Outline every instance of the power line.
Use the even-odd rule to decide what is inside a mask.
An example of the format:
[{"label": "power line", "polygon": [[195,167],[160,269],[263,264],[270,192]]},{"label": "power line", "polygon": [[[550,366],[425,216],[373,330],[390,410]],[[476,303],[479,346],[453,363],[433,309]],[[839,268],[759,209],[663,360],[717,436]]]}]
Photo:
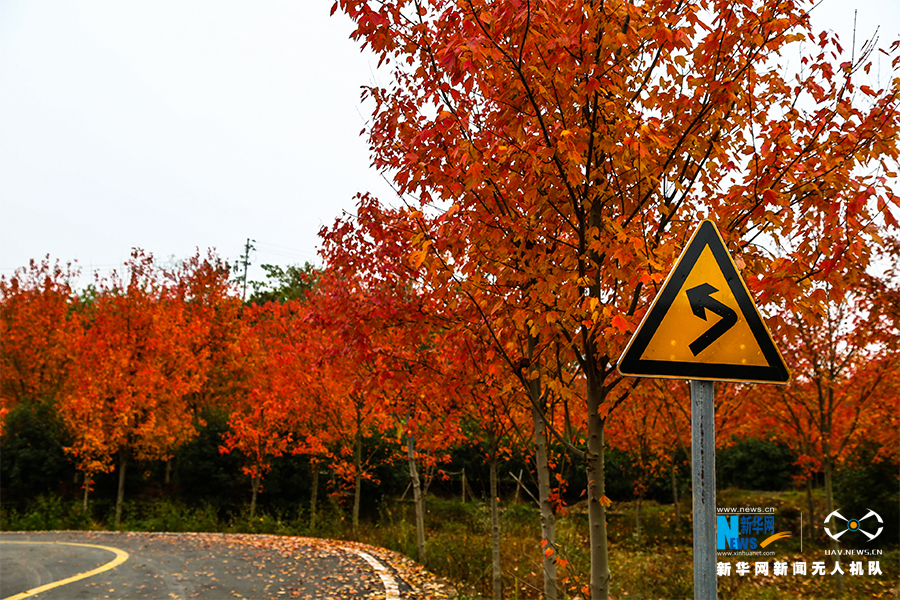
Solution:
[{"label": "power line", "polygon": [[259,253],[287,258],[302,260],[309,262],[316,260],[317,254],[315,251],[301,250],[273,244],[269,244],[262,242],[258,242],[256,249]]},{"label": "power line", "polygon": [[262,246],[268,246],[301,254],[305,254],[309,252],[308,251],[280,245],[264,242],[258,242]]}]

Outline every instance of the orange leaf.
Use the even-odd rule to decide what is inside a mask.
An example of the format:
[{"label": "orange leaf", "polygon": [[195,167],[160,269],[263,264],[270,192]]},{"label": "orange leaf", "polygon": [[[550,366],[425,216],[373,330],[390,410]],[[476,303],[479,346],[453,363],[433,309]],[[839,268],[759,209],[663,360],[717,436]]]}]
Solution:
[{"label": "orange leaf", "polygon": [[630,326],[629,322],[620,315],[615,315],[610,323],[618,330],[623,333],[627,332]]}]

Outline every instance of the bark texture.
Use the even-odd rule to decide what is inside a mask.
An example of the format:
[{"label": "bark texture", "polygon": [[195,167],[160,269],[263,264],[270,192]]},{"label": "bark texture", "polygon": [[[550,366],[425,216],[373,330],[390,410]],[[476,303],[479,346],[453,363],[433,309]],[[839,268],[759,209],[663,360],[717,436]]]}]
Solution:
[{"label": "bark texture", "polygon": [[[124,501],[124,492],[126,471],[128,462],[128,454],[127,449],[123,448],[120,452],[119,476],[116,505],[115,520],[115,525],[117,528],[120,524]],[[85,499],[88,497],[85,494]]]},{"label": "bark texture", "polygon": [[424,519],[425,508],[423,495],[415,457],[415,437],[410,434],[407,438],[407,444],[408,462],[415,507],[417,556],[418,560],[422,565],[426,560],[425,530]]}]

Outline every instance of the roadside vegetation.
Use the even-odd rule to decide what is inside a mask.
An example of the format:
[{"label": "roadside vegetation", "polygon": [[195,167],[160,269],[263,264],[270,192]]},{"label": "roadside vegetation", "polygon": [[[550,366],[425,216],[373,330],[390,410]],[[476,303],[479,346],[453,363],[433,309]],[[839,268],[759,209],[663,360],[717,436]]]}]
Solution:
[{"label": "roadside vegetation", "polygon": [[[248,533],[319,537],[327,539],[360,541],[416,557],[416,535],[412,502],[388,501],[375,519],[364,519],[356,535],[351,532],[348,513],[335,503],[323,508],[322,525],[311,532],[305,513],[264,509],[251,519],[247,505],[234,512],[220,511],[213,504],[197,507],[165,499],[127,501],[120,531]],[[693,599],[693,574],[689,518],[676,528],[673,507],[651,501],[642,507],[643,521],[640,541],[635,534],[635,502],[614,503],[610,511],[610,551],[614,574],[611,598]],[[427,498],[428,569],[445,579],[461,598],[490,598],[491,570],[489,510],[483,500]],[[535,507],[523,503],[505,505],[501,511],[504,598],[539,598],[540,574],[534,569],[540,560],[540,531]],[[115,507],[110,502],[96,501],[91,515],[85,517],[78,500],[63,500],[57,496],[43,496],[21,509],[2,509],[3,530],[110,530]],[[719,595],[722,600],[757,600],[781,598],[838,598],[832,577],[740,577],[719,578]],[[826,539],[805,540],[801,556],[797,514],[805,508],[805,492],[753,492],[730,489],[721,494],[729,502],[777,507],[776,522],[792,524],[792,537],[781,544],[776,558],[787,561],[821,559],[827,546]],[[586,531],[586,517],[583,507],[575,506],[557,521],[559,542],[567,565],[559,570],[566,589],[565,598],[580,598],[589,565]],[[845,598],[895,598],[900,551],[895,546],[886,548],[879,558],[883,576],[845,578]],[[824,497],[819,490],[815,495],[816,506],[824,510]],[[682,512],[689,511],[689,503],[683,502]]]},{"label": "roadside vegetation", "polygon": [[[116,477],[99,478],[88,512],[84,512],[74,470],[55,445],[32,430],[32,459],[48,466],[46,470],[18,471],[6,448],[22,442],[23,430],[18,437],[4,435],[1,522],[2,530],[97,530],[246,533],[304,536],[357,541],[388,548],[415,559],[417,555],[415,507],[407,488],[409,478],[402,464],[384,466],[364,491],[363,515],[355,532],[352,526],[352,496],[323,480],[314,528],[310,522],[308,465],[295,456],[276,462],[260,495],[255,514],[250,517],[249,477],[229,475],[231,456],[217,453],[214,435],[201,436],[178,454],[169,470],[170,482],[165,484],[166,465],[157,461],[139,465],[127,479],[128,494],[118,527],[115,523]],[[608,457],[611,504],[607,513],[612,571],[611,598],[693,598],[690,504],[687,466],[683,461],[674,481],[681,490],[677,518],[669,475],[652,479],[640,504],[640,525],[628,455],[612,450]],[[462,599],[491,597],[491,519],[486,494],[488,472],[475,451],[460,449],[442,472],[432,472],[426,497],[427,568],[446,580]],[[828,545],[819,522],[810,527],[807,491],[795,485],[797,468],[785,446],[756,439],[740,441],[718,453],[719,506],[774,507],[778,531],[790,531],[791,537],[778,543],[778,560],[822,560]],[[538,508],[530,496],[527,464],[512,464],[502,474],[500,521],[504,598],[539,598],[541,590],[541,537]],[[869,506],[880,513],[888,525],[899,520],[897,465],[875,462],[860,456],[837,474],[838,502],[852,515]],[[566,599],[583,597],[590,567],[586,504],[573,493],[556,510],[556,534],[559,547],[558,576]],[[833,577],[736,577],[719,577],[720,599],[838,598]],[[888,527],[877,541],[883,576],[845,577],[844,598],[894,598],[900,561],[896,528]],[[826,505],[820,474],[812,491],[814,509],[821,520]],[[465,501],[461,498],[462,467],[468,475]],[[802,555],[800,539],[801,512],[804,516]],[[524,488],[515,484],[522,469]],[[367,449],[378,441],[368,440]]]}]

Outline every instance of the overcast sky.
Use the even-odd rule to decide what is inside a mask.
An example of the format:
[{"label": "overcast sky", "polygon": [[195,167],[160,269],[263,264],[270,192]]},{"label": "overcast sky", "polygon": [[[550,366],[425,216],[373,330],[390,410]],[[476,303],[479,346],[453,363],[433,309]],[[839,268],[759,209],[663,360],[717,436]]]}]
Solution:
[{"label": "overcast sky", "polygon": [[[141,247],[163,260],[213,248],[232,263],[238,260],[247,237],[256,240],[250,279],[262,279],[258,265],[316,262],[317,232],[345,210],[352,211],[356,192],[371,191],[388,200],[389,188],[370,167],[365,139],[360,135],[368,111],[359,104],[360,86],[374,82],[375,61],[348,38],[353,26],[341,13],[329,17],[332,0],[260,1],[0,0],[0,274],[9,276],[14,269],[49,254],[64,261],[77,260],[84,271],[106,271],[123,263],[132,247]],[[813,12],[816,27],[836,30],[849,48],[855,7],[859,12],[857,40],[870,36],[880,23],[882,41],[900,38],[900,3],[895,0],[826,0]]]}]

